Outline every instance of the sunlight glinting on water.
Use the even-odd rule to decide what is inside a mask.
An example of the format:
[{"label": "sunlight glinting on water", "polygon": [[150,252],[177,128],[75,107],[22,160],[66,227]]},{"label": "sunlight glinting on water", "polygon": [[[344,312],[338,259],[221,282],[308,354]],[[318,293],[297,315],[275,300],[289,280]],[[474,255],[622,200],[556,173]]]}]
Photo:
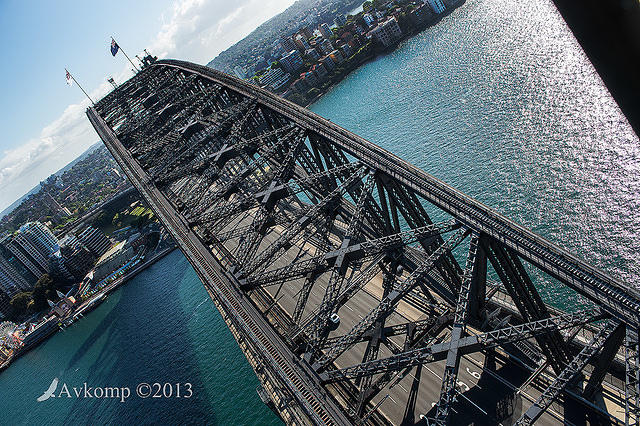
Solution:
[{"label": "sunlight glinting on water", "polygon": [[[631,285],[640,286],[640,196],[640,143],[599,77],[550,0],[523,3],[512,0],[468,0],[462,6],[433,27],[402,43],[398,49],[357,70],[310,108],[316,112],[378,144],[556,243]],[[551,299],[565,297],[556,287],[542,284],[542,291]]]}]

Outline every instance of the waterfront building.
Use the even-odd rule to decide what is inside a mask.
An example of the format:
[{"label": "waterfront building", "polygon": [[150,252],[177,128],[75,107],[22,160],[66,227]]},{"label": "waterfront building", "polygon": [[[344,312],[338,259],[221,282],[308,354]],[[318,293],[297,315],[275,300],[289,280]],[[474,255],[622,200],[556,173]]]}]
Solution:
[{"label": "waterfront building", "polygon": [[321,58],[319,62],[324,66],[329,73],[333,71],[335,69],[336,65],[332,58],[328,55],[322,58]]},{"label": "waterfront building", "polygon": [[312,70],[309,70],[301,75],[301,78],[306,82],[309,87],[310,88],[318,86],[320,82],[318,78]]},{"label": "waterfront building", "polygon": [[95,228],[88,226],[82,233],[77,236],[80,241],[94,256],[99,257],[103,255],[111,246],[111,241],[105,236],[103,232]]},{"label": "waterfront building", "polygon": [[320,33],[324,38],[328,39],[334,34],[327,23],[323,23],[318,26],[318,29]]},{"label": "waterfront building", "polygon": [[427,0],[427,1],[433,10],[436,14],[441,14],[446,8],[442,0]]},{"label": "waterfront building", "polygon": [[344,58],[348,58],[348,57],[352,56],[353,52],[353,48],[347,43],[345,43],[337,47],[340,49],[341,49]]},{"label": "waterfront building", "polygon": [[334,19],[334,23],[337,27],[341,27],[345,25],[347,21],[345,15],[339,14],[341,15],[337,15]]},{"label": "waterfront building", "polygon": [[132,248],[136,253],[139,249],[143,248],[147,240],[147,235],[143,236],[140,232],[133,233],[135,234],[130,235],[126,241],[126,245],[132,247]]},{"label": "waterfront building", "polygon": [[373,15],[369,13],[365,13],[362,17],[367,26],[371,27],[372,25],[376,20],[376,19]]},{"label": "waterfront building", "polygon": [[68,270],[66,266],[60,250],[50,255],[48,259],[50,273],[56,280],[72,281],[74,278],[70,271]]},{"label": "waterfront building", "polygon": [[280,59],[280,63],[286,72],[293,73],[299,70],[303,66],[303,62],[302,58],[300,54],[297,50],[293,49],[286,55]]},{"label": "waterfront building", "polygon": [[[10,304],[11,298],[8,294],[0,290],[0,319],[6,318],[10,316],[12,312],[12,308]],[[3,346],[0,346],[0,365],[3,361],[2,352]]]},{"label": "waterfront building", "polygon": [[56,293],[59,299],[57,302],[47,301],[49,305],[52,309],[51,313],[59,318],[64,318],[73,311],[73,308],[76,303],[76,299],[72,296],[67,296],[56,289]]},{"label": "waterfront building", "polygon": [[320,63],[314,65],[311,69],[315,75],[316,75],[319,81],[323,82],[327,80],[328,78],[328,73],[324,65]]},{"label": "waterfront building", "polygon": [[20,227],[19,232],[25,236],[36,248],[44,257],[47,257],[55,252],[59,249],[59,241],[54,235],[48,227],[39,222],[28,222]]},{"label": "waterfront building", "polygon": [[5,236],[0,239],[0,262],[5,265],[6,270],[5,275],[9,276],[18,288],[23,289],[29,289],[35,284],[37,277],[11,252],[7,246],[11,239],[11,236]]},{"label": "waterfront building", "polygon": [[286,86],[289,82],[291,78],[290,74],[284,72],[280,67],[275,67],[277,68],[272,68],[263,75],[259,77],[260,86],[265,87],[276,92],[280,90]]},{"label": "waterfront building", "polygon": [[63,262],[65,268],[76,282],[80,281],[93,266],[96,258],[87,248],[80,244],[76,245],[62,245],[60,251]]},{"label": "waterfront building", "polygon": [[9,297],[13,297],[17,293],[28,290],[32,287],[32,283],[28,282],[14,267],[4,256],[0,256],[0,292],[6,293]]},{"label": "waterfront building", "polygon": [[305,56],[306,56],[314,60],[318,60],[321,56],[317,51],[316,49],[311,48],[305,51]]},{"label": "waterfront building", "polygon": [[319,44],[318,48],[323,55],[327,55],[331,53],[334,49],[333,45],[332,44],[328,39],[323,39]]},{"label": "waterfront building", "polygon": [[105,253],[100,258],[97,262],[93,272],[93,278],[95,282],[99,282],[112,273],[127,262],[132,259],[134,255],[134,251],[131,246],[126,244],[126,241],[121,241],[115,245]]},{"label": "waterfront building", "polygon": [[0,258],[0,293],[6,294],[10,298],[20,292],[20,290],[17,285],[12,269],[8,267],[4,260]]},{"label": "waterfront building", "polygon": [[409,16],[412,21],[414,25],[419,26],[424,25],[432,21],[434,17],[434,13],[430,5],[426,4],[422,4],[411,12],[410,12]]},{"label": "waterfront building", "polygon": [[402,36],[402,32],[395,17],[390,17],[385,20],[380,22],[379,22],[377,26],[372,30],[369,33],[376,41],[385,47],[388,47],[396,43]]},{"label": "waterfront building", "polygon": [[309,87],[306,81],[302,78],[299,78],[293,82],[290,87],[290,89],[294,91],[304,95],[309,89]]},{"label": "waterfront building", "polygon": [[443,3],[446,9],[452,9],[460,5],[463,1],[464,0],[442,0]]},{"label": "waterfront building", "polygon": [[342,54],[339,50],[335,50],[329,54],[329,56],[333,61],[336,65],[337,64],[341,63],[344,59],[343,55]]}]

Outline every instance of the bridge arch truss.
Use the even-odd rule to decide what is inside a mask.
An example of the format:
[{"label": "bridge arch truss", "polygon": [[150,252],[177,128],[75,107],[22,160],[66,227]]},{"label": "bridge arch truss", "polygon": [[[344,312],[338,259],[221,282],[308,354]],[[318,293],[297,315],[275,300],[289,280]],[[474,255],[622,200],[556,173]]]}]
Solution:
[{"label": "bridge arch truss", "polygon": [[[385,150],[311,112],[244,81],[196,64],[166,59],[149,66],[87,110],[88,117],[112,154],[172,235],[194,267],[260,379],[273,409],[289,423],[343,424],[352,423],[477,422],[478,409],[488,424],[499,422],[526,424],[543,419],[559,420],[578,405],[587,417],[618,421],[597,402],[616,388],[625,414],[619,421],[637,425],[639,396],[638,335],[639,296],[636,291]],[[581,300],[582,306],[565,313],[546,304],[538,290],[539,277]],[[493,394],[486,387],[496,383],[507,390]],[[506,381],[503,371],[515,370]]]}]

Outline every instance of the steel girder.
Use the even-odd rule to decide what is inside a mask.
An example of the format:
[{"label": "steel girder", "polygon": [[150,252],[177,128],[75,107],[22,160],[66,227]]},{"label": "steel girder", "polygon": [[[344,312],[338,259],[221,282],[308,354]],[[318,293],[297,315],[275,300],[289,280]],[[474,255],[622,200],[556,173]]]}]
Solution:
[{"label": "steel girder", "polygon": [[452,221],[429,225],[419,228],[401,232],[371,240],[367,240],[350,245],[343,245],[338,249],[301,261],[297,263],[263,273],[253,279],[248,278],[244,285],[247,289],[273,285],[277,283],[293,279],[312,272],[316,273],[325,271],[331,266],[336,265],[338,259],[352,259],[363,260],[384,253],[399,249],[422,239],[426,239],[458,229],[460,225]]},{"label": "steel girder", "polygon": [[451,251],[463,240],[466,235],[465,231],[459,230],[446,241],[431,255],[413,271],[411,275],[402,282],[397,285],[390,293],[385,296],[377,307],[372,310],[331,348],[323,354],[321,358],[314,364],[314,369],[317,371],[324,369],[349,347],[377,321],[389,315],[393,310],[399,301],[418,285],[419,281],[423,280],[425,275],[429,273],[434,267],[437,261],[446,253]]},{"label": "steel girder", "polygon": [[640,370],[639,347],[639,335],[638,328],[627,324],[624,342],[625,370],[625,425],[636,425],[640,424]]},{"label": "steel girder", "polygon": [[476,352],[484,348],[489,348],[511,342],[528,339],[553,330],[561,330],[589,323],[602,318],[600,314],[595,315],[591,312],[583,311],[571,314],[567,314],[527,323],[512,326],[481,334],[468,336],[453,342],[437,343],[423,348],[401,353],[390,357],[342,369],[330,370],[320,373],[320,376],[324,382],[331,382],[375,374],[390,370],[397,370],[416,365],[445,359],[453,345],[457,346],[457,351],[464,353]]},{"label": "steel girder", "polygon": [[[437,359],[447,360],[435,417],[441,422],[447,421],[456,393],[455,384],[460,355],[529,339],[527,345],[547,358],[560,378],[576,354],[559,331],[595,320],[600,312],[551,315],[522,262],[549,274],[594,302],[602,310],[625,325],[627,414],[632,424],[637,417],[638,391],[637,321],[640,304],[638,294],[581,261],[380,148],[311,113],[251,85],[209,69],[175,61],[162,61],[148,68],[100,101],[94,110],[110,125],[150,178],[145,184],[163,191],[203,243],[227,265],[229,279],[271,320],[294,352],[307,351],[316,371],[328,384],[348,380],[355,391],[345,411],[360,419],[370,419],[380,407],[367,405],[384,386],[405,376],[412,367]],[[334,331],[328,328],[329,315],[358,307],[360,296],[380,286],[376,304],[359,322]],[[507,294],[507,305],[496,305],[491,299],[499,287],[487,291],[487,274],[497,273]],[[360,365],[340,368],[335,364],[343,352],[355,351],[361,342],[366,344]],[[419,381],[414,381],[404,417],[411,418],[420,390]],[[589,395],[597,390],[608,368],[595,365]],[[412,320],[402,319],[400,304],[409,304],[425,317]],[[456,247],[469,239],[464,271],[456,259]],[[434,209],[451,220],[433,224],[428,212]],[[615,360],[615,342],[601,350],[606,359]],[[467,325],[473,325],[477,334],[467,335]],[[382,346],[394,355],[381,357]],[[293,299],[289,307],[283,303],[288,296]],[[447,331],[446,342],[438,334]],[[404,336],[404,346],[396,340]],[[319,301],[312,295],[319,290]]]},{"label": "steel girder", "polygon": [[475,274],[479,241],[479,236],[474,233],[471,238],[469,251],[456,306],[454,321],[451,333],[451,345],[447,353],[445,369],[443,376],[439,402],[437,403],[436,423],[440,424],[444,424],[448,421],[452,404],[455,398],[458,370],[460,361],[460,357],[458,352],[460,340],[466,331],[467,319],[472,296],[472,286],[474,282],[473,278]]},{"label": "steel girder", "polygon": [[593,338],[574,358],[527,410],[516,423],[518,425],[529,425],[536,421],[543,413],[555,400],[565,388],[569,386],[582,375],[582,371],[589,362],[595,357],[605,344],[608,336],[615,332],[617,328],[624,330],[624,326],[615,320],[608,320],[606,323]]}]

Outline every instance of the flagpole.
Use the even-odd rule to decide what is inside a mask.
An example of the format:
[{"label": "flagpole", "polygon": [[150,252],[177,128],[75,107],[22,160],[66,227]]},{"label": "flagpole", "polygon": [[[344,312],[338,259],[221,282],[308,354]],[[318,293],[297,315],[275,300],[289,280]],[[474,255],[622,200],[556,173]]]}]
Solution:
[{"label": "flagpole", "polygon": [[[127,59],[132,65],[136,71],[140,71],[136,66],[131,60],[124,50],[122,49],[120,45],[116,42],[116,46],[117,45],[119,50],[121,50],[123,54],[124,54]],[[112,35],[112,40],[115,41],[115,40]]]},{"label": "flagpole", "polygon": [[94,102],[87,93],[77,81],[73,75],[65,68],[65,70],[69,75],[71,78],[77,85],[82,91],[85,95],[91,102],[95,107],[95,103]]}]

